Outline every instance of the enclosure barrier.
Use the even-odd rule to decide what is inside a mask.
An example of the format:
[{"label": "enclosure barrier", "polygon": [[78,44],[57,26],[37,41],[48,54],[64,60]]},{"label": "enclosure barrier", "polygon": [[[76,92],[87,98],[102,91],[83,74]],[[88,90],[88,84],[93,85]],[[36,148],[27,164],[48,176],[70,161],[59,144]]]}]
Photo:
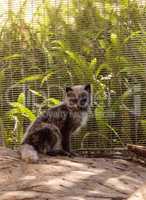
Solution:
[{"label": "enclosure barrier", "polygon": [[13,148],[18,147],[20,143],[27,126],[38,115],[48,108],[59,103],[63,98],[65,86],[70,85],[83,84],[88,82],[92,84],[93,88],[93,100],[87,125],[78,135],[73,136],[71,144],[73,149],[83,154],[93,155],[114,154],[115,156],[119,155],[127,149],[127,143],[145,146],[146,142],[146,33],[146,1],[121,1],[81,0],[68,0],[64,1],[54,0],[28,0],[24,1],[20,0],[9,0],[8,2],[4,1],[0,1],[0,14],[1,18],[0,31],[0,145],[5,145]]}]

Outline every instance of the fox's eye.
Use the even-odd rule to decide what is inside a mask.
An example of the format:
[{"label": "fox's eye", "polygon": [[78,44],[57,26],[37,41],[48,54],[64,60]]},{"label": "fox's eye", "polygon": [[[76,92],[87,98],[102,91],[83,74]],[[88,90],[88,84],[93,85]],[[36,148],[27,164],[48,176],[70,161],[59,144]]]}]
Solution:
[{"label": "fox's eye", "polygon": [[85,97],[81,99],[80,104],[83,105],[87,102],[87,97]]}]

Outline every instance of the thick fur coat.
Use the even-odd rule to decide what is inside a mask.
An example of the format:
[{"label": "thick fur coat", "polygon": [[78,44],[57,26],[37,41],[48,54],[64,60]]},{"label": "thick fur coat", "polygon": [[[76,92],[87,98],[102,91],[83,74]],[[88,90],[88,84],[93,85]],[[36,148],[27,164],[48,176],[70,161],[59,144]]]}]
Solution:
[{"label": "thick fur coat", "polygon": [[37,118],[27,129],[22,142],[21,149],[21,155],[22,159],[28,162],[36,162],[39,158],[38,153],[42,153],[50,155],[71,155],[72,153],[70,149],[70,140],[71,136],[77,132],[82,126],[86,124],[88,116],[88,112],[90,107],[91,101],[91,85],[78,85],[76,86],[66,88],[66,92],[64,100],[60,105],[53,107],[49,109],[42,115]]}]

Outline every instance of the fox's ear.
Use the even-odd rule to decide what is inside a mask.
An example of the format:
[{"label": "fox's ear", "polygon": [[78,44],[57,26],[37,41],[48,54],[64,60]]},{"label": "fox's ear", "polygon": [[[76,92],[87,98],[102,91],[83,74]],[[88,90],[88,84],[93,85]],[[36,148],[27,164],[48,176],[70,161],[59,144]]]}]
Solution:
[{"label": "fox's ear", "polygon": [[90,93],[91,93],[91,85],[90,84],[86,84],[84,88],[84,89]]},{"label": "fox's ear", "polygon": [[70,87],[66,87],[65,91],[66,91],[67,94],[69,91],[73,91],[74,90]]}]

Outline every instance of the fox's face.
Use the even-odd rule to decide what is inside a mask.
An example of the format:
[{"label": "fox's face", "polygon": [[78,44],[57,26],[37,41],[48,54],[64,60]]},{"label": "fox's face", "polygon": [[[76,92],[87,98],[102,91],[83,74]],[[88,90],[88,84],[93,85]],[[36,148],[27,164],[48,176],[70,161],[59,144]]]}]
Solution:
[{"label": "fox's face", "polygon": [[65,102],[68,107],[74,110],[86,110],[90,107],[91,101],[91,85],[89,84],[85,85],[80,85],[69,87],[66,88]]}]

